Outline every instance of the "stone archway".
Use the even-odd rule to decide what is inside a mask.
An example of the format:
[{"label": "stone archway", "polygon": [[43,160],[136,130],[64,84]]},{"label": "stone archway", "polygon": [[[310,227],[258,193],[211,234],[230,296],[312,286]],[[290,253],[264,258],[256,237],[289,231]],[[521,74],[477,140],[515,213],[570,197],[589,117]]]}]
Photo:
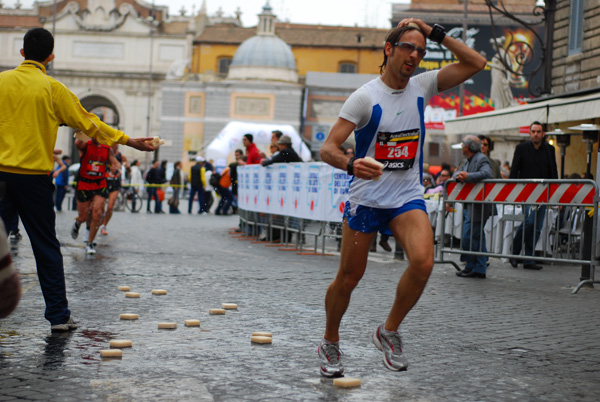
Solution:
[{"label": "stone archway", "polygon": [[[121,119],[117,106],[112,101],[105,97],[100,95],[92,95],[80,99],[81,105],[88,111],[96,115],[105,123],[115,128],[119,128],[119,124]],[[80,160],[78,152],[75,146],[73,144],[75,139],[71,139],[71,159],[73,163],[79,163]]]},{"label": "stone archway", "polygon": [[91,95],[79,100],[83,107],[87,110],[95,114],[104,122],[116,128],[119,126],[120,118],[118,110],[115,104],[104,96],[98,95]]}]

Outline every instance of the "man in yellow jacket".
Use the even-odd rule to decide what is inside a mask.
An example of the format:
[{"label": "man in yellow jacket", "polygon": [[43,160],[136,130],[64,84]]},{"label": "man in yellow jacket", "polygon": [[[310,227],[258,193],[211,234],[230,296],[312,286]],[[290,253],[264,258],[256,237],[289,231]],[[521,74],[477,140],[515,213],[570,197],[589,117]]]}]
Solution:
[{"label": "man in yellow jacket", "polygon": [[49,173],[53,167],[53,153],[59,125],[63,124],[80,130],[85,134],[109,146],[115,143],[127,145],[142,151],[154,151],[155,147],[148,142],[151,138],[131,138],[105,124],[96,116],[86,111],[76,96],[64,85],[46,74],[46,67],[54,58],[54,40],[50,32],[42,28],[33,28],[26,33],[21,54],[25,60],[15,69],[0,73],[0,173],[0,181],[6,184],[6,194],[0,202],[0,218],[7,224],[18,213],[29,236],[35,257],[40,284],[46,304],[45,317],[50,322],[53,333],[74,330],[78,326],[71,316],[66,295],[63,260],[55,230],[55,215],[52,197],[54,187]]}]

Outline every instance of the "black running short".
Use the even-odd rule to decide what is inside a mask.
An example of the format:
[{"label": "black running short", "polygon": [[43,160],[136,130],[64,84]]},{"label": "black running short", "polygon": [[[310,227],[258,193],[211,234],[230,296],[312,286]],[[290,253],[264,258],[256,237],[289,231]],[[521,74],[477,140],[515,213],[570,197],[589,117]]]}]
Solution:
[{"label": "black running short", "polygon": [[91,200],[96,195],[98,195],[104,198],[108,198],[109,193],[107,187],[102,188],[94,190],[77,190],[76,193],[76,198],[78,202],[87,202]]}]

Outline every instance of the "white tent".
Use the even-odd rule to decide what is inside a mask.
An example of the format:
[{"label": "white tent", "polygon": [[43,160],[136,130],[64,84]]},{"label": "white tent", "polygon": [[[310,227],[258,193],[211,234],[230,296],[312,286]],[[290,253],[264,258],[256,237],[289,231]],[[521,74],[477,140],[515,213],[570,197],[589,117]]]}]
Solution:
[{"label": "white tent", "polygon": [[261,151],[265,151],[268,146],[271,142],[272,131],[279,130],[292,139],[292,146],[304,162],[311,159],[310,151],[292,125],[262,124],[243,122],[229,122],[221,131],[215,139],[207,146],[205,158],[217,161],[227,159],[229,155],[237,149],[245,150],[242,144],[242,139],[244,135],[249,133],[253,135],[253,141]]}]

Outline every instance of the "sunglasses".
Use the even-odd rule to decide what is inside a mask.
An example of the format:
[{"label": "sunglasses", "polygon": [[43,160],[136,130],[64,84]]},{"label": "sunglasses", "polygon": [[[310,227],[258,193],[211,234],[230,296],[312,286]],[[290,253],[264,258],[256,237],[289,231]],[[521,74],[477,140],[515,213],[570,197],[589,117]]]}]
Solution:
[{"label": "sunglasses", "polygon": [[408,42],[395,42],[394,45],[410,53],[414,52],[416,50],[418,54],[421,58],[425,56],[426,54],[426,50],[425,48],[417,47],[413,44]]}]

